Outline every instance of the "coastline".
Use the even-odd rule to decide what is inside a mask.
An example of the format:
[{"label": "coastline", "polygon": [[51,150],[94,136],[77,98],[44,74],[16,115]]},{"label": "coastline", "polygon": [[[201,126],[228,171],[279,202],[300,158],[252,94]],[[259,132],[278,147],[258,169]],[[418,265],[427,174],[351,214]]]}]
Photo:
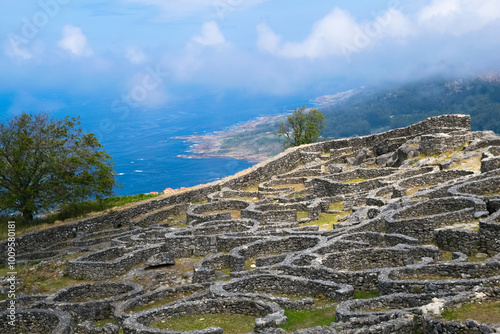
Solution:
[{"label": "coastline", "polygon": [[236,124],[228,129],[205,135],[194,135],[174,137],[170,139],[177,139],[192,143],[189,154],[178,155],[177,157],[189,159],[218,158],[230,158],[242,160],[246,160],[253,163],[259,163],[283,151],[282,140],[278,137],[277,132],[278,125],[285,120],[289,113],[272,116],[261,116],[249,121]]}]

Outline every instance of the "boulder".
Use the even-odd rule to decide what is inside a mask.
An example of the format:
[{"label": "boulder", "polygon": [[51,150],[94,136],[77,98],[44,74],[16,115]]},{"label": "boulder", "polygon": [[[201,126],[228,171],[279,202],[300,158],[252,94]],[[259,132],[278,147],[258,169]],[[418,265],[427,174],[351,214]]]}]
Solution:
[{"label": "boulder", "polygon": [[154,255],[148,259],[145,263],[146,267],[155,267],[166,266],[175,265],[175,260],[171,254],[166,252],[162,252]]}]

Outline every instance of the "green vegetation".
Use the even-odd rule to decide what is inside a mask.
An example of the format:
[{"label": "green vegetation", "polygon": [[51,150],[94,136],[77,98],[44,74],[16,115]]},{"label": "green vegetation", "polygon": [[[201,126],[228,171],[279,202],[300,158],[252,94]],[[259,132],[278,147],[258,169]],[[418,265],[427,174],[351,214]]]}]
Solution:
[{"label": "green vegetation", "polygon": [[231,219],[240,219],[241,217],[241,210],[220,210],[216,211],[212,211],[204,212],[203,215],[208,215],[220,213],[230,212],[231,216]]},{"label": "green vegetation", "polygon": [[116,207],[152,198],[159,195],[139,194],[140,195],[128,196],[121,196],[111,197],[95,200],[91,200],[79,203],[71,204],[67,204],[61,207],[61,209],[54,213],[48,215],[42,218],[37,218],[31,221],[27,221],[19,217],[0,217],[0,240],[7,237],[7,221],[16,221],[16,233],[18,236],[26,232],[33,230],[46,228],[51,226],[57,221],[61,221],[69,219],[84,217],[90,213],[101,212]]},{"label": "green vegetation", "polygon": [[111,157],[103,150],[101,145],[93,134],[84,133],[77,118],[67,117],[61,120],[50,119],[48,114],[44,113],[33,115],[24,113],[19,116],[15,116],[7,123],[0,124],[0,189],[0,212],[13,213],[20,212],[24,221],[31,222],[36,214],[49,212],[65,204],[75,204],[91,198],[99,198],[111,195],[116,184]]},{"label": "green vegetation", "polygon": [[418,81],[395,87],[362,89],[356,94],[345,101],[320,109],[325,116],[325,129],[323,135],[332,138],[341,138],[380,132],[413,124],[432,116],[448,114],[467,114],[472,116],[472,131],[492,130],[500,134],[500,119],[496,116],[500,106],[500,82],[488,82],[479,78],[468,80],[458,80],[451,82],[446,79],[436,78],[428,81]]},{"label": "green vegetation", "polygon": [[190,295],[184,292],[178,292],[178,293],[171,295],[167,297],[155,300],[149,303],[143,305],[139,305],[133,308],[128,312],[130,313],[134,313],[156,308],[185,297],[189,296]]},{"label": "green vegetation", "polygon": [[342,182],[344,183],[357,183],[362,182],[368,180],[363,178],[362,178],[359,178],[355,179]]},{"label": "green vegetation", "polygon": [[306,189],[304,184],[288,184],[286,185],[280,185],[274,186],[272,187],[278,189],[283,188],[288,188],[293,187],[295,192]]},{"label": "green vegetation", "polygon": [[[383,132],[391,129],[408,126],[432,116],[447,114],[467,114],[472,116],[472,131],[492,130],[500,134],[500,119],[496,115],[500,107],[500,82],[488,82],[479,78],[467,80],[450,81],[444,78],[434,78],[426,81],[417,81],[403,85],[359,89],[357,93],[342,101],[318,109],[324,116],[324,130],[320,133],[322,137],[334,139]],[[245,155],[274,156],[282,151],[283,137],[279,138],[276,133],[276,129],[286,116],[281,116],[257,125],[250,130],[237,131],[222,142],[220,153],[225,154],[231,152],[250,152]],[[477,163],[471,161],[469,170],[477,170]]]},{"label": "green vegetation", "polygon": [[256,259],[254,258],[250,258],[252,259],[247,259],[245,262],[245,270],[247,270],[247,271],[255,269],[255,267],[252,267],[256,265]]},{"label": "green vegetation", "polygon": [[468,262],[481,262],[489,258],[490,258],[490,256],[484,257],[471,256],[473,255],[469,256],[468,257]]},{"label": "green vegetation", "polygon": [[104,319],[97,321],[95,321],[95,326],[98,327],[102,327],[106,324],[108,323],[115,324],[115,321],[113,319],[107,318],[108,319]]},{"label": "green vegetation", "polygon": [[354,296],[355,299],[369,299],[373,298],[378,297],[378,290],[372,290],[368,291],[362,290],[358,290],[360,291],[355,291]]},{"label": "green vegetation", "polygon": [[297,214],[297,219],[303,219],[308,217],[308,213],[304,211],[298,211]]},{"label": "green vegetation", "polygon": [[179,214],[177,214],[172,217],[173,219],[173,221],[169,222],[168,220],[163,222],[164,223],[168,223],[170,228],[171,227],[182,228],[186,228],[187,226],[187,219],[186,221],[187,216],[185,212]]},{"label": "green vegetation", "polygon": [[491,324],[494,323],[500,323],[500,301],[494,301],[490,302],[474,303],[467,304],[457,309],[444,310],[441,315],[447,320],[453,320],[462,322],[468,319],[473,319],[483,323]]},{"label": "green vegetation", "polygon": [[283,329],[288,332],[295,331],[299,329],[307,328],[317,326],[329,326],[333,322],[335,322],[335,313],[337,305],[332,305],[332,306],[319,309],[305,310],[299,310],[301,311],[285,309],[285,315],[288,319],[286,323],[279,327]]},{"label": "green vegetation", "polygon": [[445,262],[452,261],[452,252],[446,251],[441,250],[441,252],[443,256],[442,262],[443,261],[447,261]]},{"label": "green vegetation", "polygon": [[344,210],[344,206],[342,202],[336,202],[334,203],[330,203],[329,208],[329,210],[336,211],[342,211]]},{"label": "green vegetation", "polygon": [[415,82],[392,87],[363,89],[345,101],[319,109],[326,116],[324,136],[334,138],[348,137],[380,132],[413,124],[432,116],[447,114],[467,114],[472,116],[472,127],[473,131],[490,130],[500,133],[500,119],[496,116],[500,106],[500,82],[488,82],[479,78],[468,80],[462,80],[450,81],[446,79],[436,78],[431,80]]},{"label": "green vegetation", "polygon": [[253,316],[234,314],[201,314],[199,315],[185,316],[177,318],[170,318],[159,322],[150,327],[164,330],[181,331],[201,330],[210,327],[218,327],[222,328],[224,333],[239,334],[253,332],[255,321],[255,317]]},{"label": "green vegetation", "polygon": [[256,185],[253,185],[246,187],[241,190],[245,191],[249,191],[258,192],[258,184],[254,184]]},{"label": "green vegetation", "polygon": [[321,214],[319,219],[314,221],[301,224],[299,225],[301,226],[305,226],[318,225],[320,228],[329,230],[333,229],[333,225],[337,223],[339,219],[352,213],[349,211],[347,212],[345,211],[338,214],[334,214],[322,213]]},{"label": "green vegetation", "polygon": [[287,122],[279,124],[278,134],[285,139],[284,147],[288,147],[299,146],[305,144],[309,144],[314,142],[319,138],[321,131],[324,127],[324,115],[315,109],[312,109],[308,112],[306,112],[306,107],[304,106],[294,110],[293,114],[287,117]]},{"label": "green vegetation", "polygon": [[[28,265],[18,266],[16,267],[17,277],[23,280],[21,285],[17,289],[18,293],[22,292],[28,295],[35,294],[47,294],[54,293],[61,289],[71,286],[85,283],[86,281],[73,279],[65,275],[66,265],[64,261],[59,260],[46,263],[42,265],[35,262]],[[3,266],[0,269],[0,276],[4,276],[10,271],[7,267]]]}]

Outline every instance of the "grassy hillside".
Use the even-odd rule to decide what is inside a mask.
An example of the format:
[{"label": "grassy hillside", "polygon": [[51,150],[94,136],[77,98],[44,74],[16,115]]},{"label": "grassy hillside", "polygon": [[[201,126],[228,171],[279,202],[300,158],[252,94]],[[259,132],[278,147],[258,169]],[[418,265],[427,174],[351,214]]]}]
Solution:
[{"label": "grassy hillside", "polygon": [[325,115],[326,127],[322,134],[326,138],[339,138],[381,132],[391,129],[410,125],[431,116],[455,113],[467,114],[472,116],[472,130],[492,130],[500,134],[500,78],[496,76],[488,79],[457,80],[453,81],[438,79],[421,82],[409,83],[396,88],[367,88],[360,90],[348,99],[320,109]]}]

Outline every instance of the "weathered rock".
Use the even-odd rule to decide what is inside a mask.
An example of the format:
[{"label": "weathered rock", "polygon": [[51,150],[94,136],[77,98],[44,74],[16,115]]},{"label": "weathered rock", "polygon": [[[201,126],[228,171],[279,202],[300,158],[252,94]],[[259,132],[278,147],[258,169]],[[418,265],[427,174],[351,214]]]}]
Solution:
[{"label": "weathered rock", "polygon": [[148,259],[145,263],[146,267],[155,267],[166,266],[175,265],[175,260],[172,255],[166,252],[164,252],[156,254]]}]

